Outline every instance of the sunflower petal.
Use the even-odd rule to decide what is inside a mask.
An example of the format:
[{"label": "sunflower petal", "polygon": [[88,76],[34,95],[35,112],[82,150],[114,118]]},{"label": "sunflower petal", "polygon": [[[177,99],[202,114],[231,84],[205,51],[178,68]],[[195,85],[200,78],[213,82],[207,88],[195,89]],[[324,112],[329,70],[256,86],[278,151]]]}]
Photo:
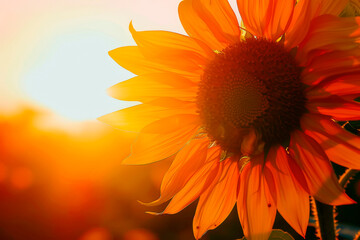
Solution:
[{"label": "sunflower petal", "polygon": [[356,73],[344,75],[336,76],[311,88],[308,89],[306,93],[306,98],[311,100],[318,98],[326,98],[335,95],[343,97],[354,96],[360,96],[360,73],[356,71]]},{"label": "sunflower petal", "polygon": [[[269,188],[269,185],[265,179],[265,175],[271,174],[267,168],[262,165],[264,155],[261,155],[256,158],[251,159],[250,163],[246,165],[240,175],[240,185],[237,205],[239,218],[245,235],[249,240],[265,240],[269,238],[276,214],[276,207],[275,202],[271,195]],[[263,172],[267,170],[267,174]]]},{"label": "sunflower petal", "polygon": [[339,16],[340,14],[348,3],[350,1],[348,0],[339,0],[335,1],[327,0],[321,0],[320,4],[316,2],[318,1],[314,1],[308,0],[315,3],[314,3],[319,5],[318,14],[319,15],[323,15],[327,14],[330,15]]},{"label": "sunflower petal", "polygon": [[357,47],[349,50],[343,51],[338,51],[328,52],[314,57],[308,65],[303,71],[302,81],[308,85],[316,85],[323,81],[336,77],[340,75],[356,73],[360,72],[360,49]]},{"label": "sunflower petal", "polygon": [[185,145],[183,149],[177,154],[169,169],[165,174],[162,181],[161,188],[161,196],[156,200],[150,203],[144,204],[148,206],[153,206],[162,204],[170,199],[184,187],[189,180],[205,163],[207,157],[208,145],[208,139],[193,139],[189,144]]},{"label": "sunflower petal", "polygon": [[201,72],[202,67],[206,65],[208,58],[212,58],[215,53],[209,48],[206,45],[187,36],[164,31],[141,31],[139,32],[134,29],[131,23],[129,28],[136,43],[137,43],[142,54],[149,60],[163,64],[164,70],[171,71],[172,69],[176,69],[187,72]]},{"label": "sunflower petal", "polygon": [[[163,51],[156,52],[157,56],[153,56],[153,58],[145,57],[142,51],[140,51],[140,48],[136,46],[129,46],[125,47],[122,47],[109,51],[109,55],[114,60],[121,66],[131,72],[137,75],[145,74],[147,73],[162,72],[166,71],[181,74],[188,76],[198,76],[201,71],[201,67],[197,61],[203,62],[204,58],[200,58],[194,54],[183,54],[178,51],[168,51],[167,54]],[[191,59],[188,61],[178,61],[178,59],[185,59],[189,57]],[[155,60],[158,55],[159,59]]]},{"label": "sunflower petal", "polygon": [[332,96],[327,98],[321,99],[314,99],[307,104],[307,108],[310,113],[318,113],[330,116],[339,121],[356,120],[360,120],[360,103],[355,101],[348,101],[344,99],[337,96]]},{"label": "sunflower petal", "polygon": [[305,133],[310,136],[318,142],[324,150],[328,156],[330,160],[340,165],[347,167],[347,168],[358,169],[360,170],[360,161],[359,157],[360,153],[360,137],[350,133],[340,127],[339,125],[332,121],[327,117],[319,115],[311,114],[305,114],[301,120],[301,126]]},{"label": "sunflower petal", "polygon": [[[268,154],[267,161],[275,164],[266,164],[274,177],[276,187],[277,203],[277,208],[279,212],[283,217],[301,236],[305,237],[305,235],[309,219],[309,196],[298,183],[289,165],[289,161],[293,161],[286,152],[284,148],[280,146],[276,146],[271,148]],[[277,168],[272,167],[276,164]]]},{"label": "sunflower petal", "polygon": [[291,0],[254,0],[250,1],[246,0],[237,0],[238,6],[239,11],[245,26],[247,30],[257,37],[264,37],[275,41],[285,32],[288,27],[292,17],[295,3],[295,1]]},{"label": "sunflower petal", "polygon": [[333,205],[351,204],[355,202],[349,198],[339,184],[338,180],[326,155],[319,144],[315,140],[301,132],[297,130],[292,133],[289,148],[290,154],[300,166],[305,174],[305,175],[311,195],[315,197],[318,201],[328,204]]},{"label": "sunflower petal", "polygon": [[345,7],[349,0],[339,0],[335,1],[329,0],[298,0],[294,10],[294,14],[290,25],[286,35],[285,45],[289,48],[292,48],[298,45],[305,37],[309,29],[311,23],[313,19],[321,15],[329,14],[330,15],[338,16]]},{"label": "sunflower petal", "polygon": [[313,50],[322,50],[322,52],[328,51],[343,50],[347,50],[352,49],[358,46],[359,39],[360,35],[359,24],[360,26],[360,18],[340,18],[336,16],[328,15],[324,15],[318,17],[312,21],[311,26],[308,32],[304,41],[300,45],[298,49],[296,57],[298,61],[303,62],[312,58],[309,56]]},{"label": "sunflower petal", "polygon": [[156,98],[163,97],[171,97],[186,101],[194,100],[196,96],[197,87],[192,81],[184,77],[177,74],[169,73],[152,73],[148,74],[140,75],[126,81],[121,82],[115,85],[108,89],[109,95],[115,98],[120,100],[131,101],[139,101],[144,102],[152,100]]},{"label": "sunflower petal", "polygon": [[218,182],[216,184],[213,188],[209,189],[201,195],[197,207],[193,222],[193,228],[194,234],[196,239],[200,239],[207,231],[215,228],[221,224],[226,218],[230,213],[234,206],[237,198],[237,190],[239,178],[239,171],[238,166],[236,161],[227,161],[220,163],[225,165]]},{"label": "sunflower petal", "polygon": [[144,127],[154,121],[174,115],[181,114],[196,114],[196,107],[194,103],[177,100],[169,98],[160,98],[149,102],[120,110],[103,116],[97,119],[101,121],[121,130],[138,132]]},{"label": "sunflower petal", "polygon": [[201,0],[197,1],[193,0],[184,0],[179,5],[179,17],[186,32],[193,38],[201,40],[214,50],[222,50],[230,44],[240,40],[240,31],[236,16],[227,0]]},{"label": "sunflower petal", "polygon": [[126,47],[122,47],[109,51],[109,56],[117,63],[124,68],[133,73],[137,75],[154,72],[157,72],[162,71],[163,66],[160,64],[150,61],[144,57],[137,46],[128,46]]},{"label": "sunflower petal", "polygon": [[172,32],[164,31],[136,31],[133,26],[131,21],[129,27],[130,31],[134,39],[140,48],[150,48],[154,50],[154,51],[159,50],[158,48],[176,49],[184,51],[189,51],[197,53],[205,58],[209,57],[213,57],[214,53],[207,45],[191,37],[176,33]]},{"label": "sunflower petal", "polygon": [[163,212],[163,214],[172,214],[176,213],[180,211],[194,201],[205,191],[211,186],[217,182],[222,172],[222,167],[224,166],[217,161],[213,161],[219,159],[219,152],[216,154],[208,154],[206,164],[198,171],[192,176],[186,184],[172,199],[166,208]]},{"label": "sunflower petal", "polygon": [[176,115],[170,117],[158,120],[148,125],[142,129],[134,143],[133,143],[130,156],[123,160],[123,164],[138,165],[152,163],[166,158],[176,153],[188,142],[195,133],[199,126],[197,115]]}]

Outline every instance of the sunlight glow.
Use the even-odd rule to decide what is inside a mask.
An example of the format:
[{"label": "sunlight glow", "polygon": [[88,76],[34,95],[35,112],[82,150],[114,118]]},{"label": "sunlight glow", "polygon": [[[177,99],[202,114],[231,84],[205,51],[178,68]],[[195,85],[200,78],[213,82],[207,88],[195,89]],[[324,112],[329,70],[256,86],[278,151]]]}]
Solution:
[{"label": "sunlight glow", "polygon": [[128,72],[118,67],[114,61],[108,56],[107,51],[113,49],[117,44],[116,40],[100,32],[88,31],[75,31],[65,35],[57,36],[51,44],[47,48],[48,52],[41,62],[31,69],[26,75],[24,81],[24,88],[29,97],[35,100],[42,105],[69,119],[82,121],[94,119],[107,113],[136,104],[136,103],[123,102],[111,98],[106,95],[106,89],[110,86],[131,76]]}]

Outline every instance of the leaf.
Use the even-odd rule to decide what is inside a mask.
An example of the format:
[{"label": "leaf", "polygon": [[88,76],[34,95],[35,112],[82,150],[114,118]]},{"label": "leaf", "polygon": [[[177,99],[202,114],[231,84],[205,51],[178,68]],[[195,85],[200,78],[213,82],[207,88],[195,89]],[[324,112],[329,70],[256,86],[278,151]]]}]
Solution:
[{"label": "leaf", "polygon": [[273,230],[269,238],[269,240],[294,240],[294,238],[288,233],[279,229],[274,229],[276,230]]}]

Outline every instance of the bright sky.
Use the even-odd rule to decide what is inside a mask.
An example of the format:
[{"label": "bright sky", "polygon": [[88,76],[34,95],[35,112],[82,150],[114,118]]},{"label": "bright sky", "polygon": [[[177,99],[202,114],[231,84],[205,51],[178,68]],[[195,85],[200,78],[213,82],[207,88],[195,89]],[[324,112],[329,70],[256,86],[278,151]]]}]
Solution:
[{"label": "bright sky", "polygon": [[[128,28],[129,22],[133,20],[135,28],[141,30],[166,30],[184,33],[177,15],[178,0],[79,0],[75,1],[35,0],[31,1],[23,0],[3,1],[0,6],[0,28],[2,35],[0,49],[3,53],[0,57],[0,107],[4,108],[21,101],[29,102],[50,109],[60,115],[69,119],[78,121],[95,119],[104,114],[135,104],[116,100],[106,96],[106,89],[120,81],[130,78],[131,74],[117,65],[107,54],[109,50],[119,47],[133,44]],[[230,2],[235,6],[235,1]]]}]

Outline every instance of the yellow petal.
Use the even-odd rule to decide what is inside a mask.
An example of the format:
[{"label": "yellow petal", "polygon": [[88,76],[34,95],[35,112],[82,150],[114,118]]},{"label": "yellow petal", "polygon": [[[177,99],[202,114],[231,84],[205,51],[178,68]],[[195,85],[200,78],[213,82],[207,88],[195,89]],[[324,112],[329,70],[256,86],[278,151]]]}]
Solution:
[{"label": "yellow petal", "polygon": [[126,81],[121,82],[115,85],[108,89],[109,95],[120,100],[131,101],[139,101],[144,102],[152,100],[161,97],[171,97],[186,101],[195,101],[197,93],[197,87],[195,83],[188,79],[184,77],[177,74],[169,73],[149,73],[151,74],[146,74],[135,77]]},{"label": "yellow petal", "polygon": [[163,71],[163,66],[160,64],[150,61],[144,57],[137,46],[128,46],[126,47],[122,47],[109,51],[109,53],[110,57],[114,60],[121,66],[131,72],[137,75],[138,75],[155,72]]},{"label": "yellow petal", "polygon": [[199,124],[197,115],[177,115],[158,120],[148,125],[142,129],[132,146],[130,156],[123,160],[123,164],[137,165],[146,164],[162,160],[178,152],[195,134],[199,126]]},{"label": "yellow petal", "polygon": [[99,118],[99,120],[121,130],[138,132],[144,127],[154,121],[167,117],[178,114],[196,114],[196,108],[195,103],[187,102],[182,101],[169,98],[161,98],[142,104],[120,110],[103,116]]},{"label": "yellow petal", "polygon": [[203,69],[207,63],[215,54],[206,45],[201,43],[201,42],[183,35],[162,31],[149,31],[137,32],[130,23],[130,31],[134,39],[138,45],[141,52],[146,58],[152,61],[163,65],[165,71],[174,71],[175,68],[179,74],[179,72],[189,75],[196,73],[201,74]]},{"label": "yellow petal", "polygon": [[184,51],[188,51],[196,53],[204,57],[205,58],[209,58],[213,57],[214,53],[207,45],[191,37],[176,33],[172,32],[164,31],[136,31],[131,22],[129,28],[134,39],[140,48],[150,48],[154,50],[161,48],[165,48],[169,50],[175,49]]},{"label": "yellow petal", "polygon": [[156,200],[150,203],[144,205],[151,206],[158,205],[164,203],[170,199],[183,188],[192,176],[202,168],[205,163],[207,158],[208,144],[209,140],[206,138],[202,139],[195,139],[189,142],[191,143],[185,145],[176,156],[170,167],[164,176],[162,181],[161,188],[161,196]]},{"label": "yellow petal", "polygon": [[[168,52],[167,56],[163,51],[156,52],[153,58],[149,58],[144,56],[144,55],[137,46],[129,46],[127,47],[122,47],[109,51],[109,55],[121,66],[131,72],[137,75],[146,74],[146,73],[163,72],[165,71],[170,72],[181,74],[188,76],[199,76],[202,70],[200,66],[196,62],[188,61],[177,61],[180,59],[185,59],[189,56],[191,60],[194,55],[188,54],[181,54],[177,51]],[[199,59],[195,59],[195,61]]]},{"label": "yellow petal", "polygon": [[166,208],[163,212],[165,214],[172,214],[176,213],[180,211],[186,207],[195,200],[205,191],[212,185],[217,182],[222,172],[222,165],[218,163],[220,151],[216,151],[215,154],[209,150],[207,157],[206,164],[193,175],[186,184],[172,199]]}]

